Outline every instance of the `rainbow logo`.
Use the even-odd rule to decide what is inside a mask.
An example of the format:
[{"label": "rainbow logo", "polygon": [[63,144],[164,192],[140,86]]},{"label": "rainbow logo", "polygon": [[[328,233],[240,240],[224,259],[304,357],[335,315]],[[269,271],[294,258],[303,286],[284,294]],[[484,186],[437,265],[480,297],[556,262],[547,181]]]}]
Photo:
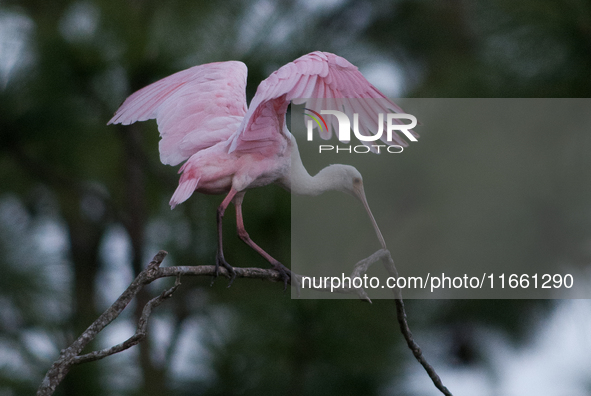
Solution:
[{"label": "rainbow logo", "polygon": [[[304,113],[305,116],[308,116],[312,118],[318,125],[320,129],[321,131],[322,129],[322,125],[323,123],[324,124],[325,130],[328,131],[328,128],[326,123],[323,117],[317,112],[313,110],[306,108],[303,109],[307,111],[308,111],[314,114],[315,115]],[[321,125],[320,121],[322,121],[322,123]]]}]

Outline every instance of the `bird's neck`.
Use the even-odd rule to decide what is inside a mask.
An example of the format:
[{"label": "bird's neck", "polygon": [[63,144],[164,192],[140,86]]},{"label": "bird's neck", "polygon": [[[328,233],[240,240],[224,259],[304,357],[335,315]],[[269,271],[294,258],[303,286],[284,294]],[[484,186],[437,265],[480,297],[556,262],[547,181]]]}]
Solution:
[{"label": "bird's neck", "polygon": [[326,167],[320,171],[317,175],[313,176],[310,175],[304,166],[301,160],[295,139],[292,139],[291,165],[288,189],[294,194],[315,196],[330,190],[339,190],[340,186],[334,176],[334,171],[331,166]]}]

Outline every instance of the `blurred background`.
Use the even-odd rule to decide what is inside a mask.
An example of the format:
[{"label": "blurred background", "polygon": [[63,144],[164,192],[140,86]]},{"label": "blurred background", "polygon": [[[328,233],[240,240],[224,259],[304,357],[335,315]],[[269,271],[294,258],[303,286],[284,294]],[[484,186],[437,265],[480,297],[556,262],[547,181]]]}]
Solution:
[{"label": "blurred background", "polygon": [[[159,164],[156,122],[106,127],[106,123],[126,96],[153,81],[196,64],[239,59],[248,65],[248,98],[252,97],[259,82],[280,66],[314,49],[333,52],[346,58],[389,97],[588,97],[591,92],[591,3],[583,0],[381,1],[168,1],[114,0],[57,1],[0,1],[0,396],[32,395],[52,362],[117,297],[160,248],[170,252],[163,265],[213,264],[215,255],[215,210],[223,198],[197,195],[171,212],[168,202],[178,182],[177,169]],[[371,305],[352,300],[291,300],[280,284],[241,279],[228,289],[226,280],[185,279],[181,288],[153,314],[148,341],[121,354],[73,368],[56,395],[314,395],[319,394],[408,395],[439,394],[403,342],[397,327],[393,300],[376,301]],[[586,300],[408,300],[409,326],[446,385],[457,395],[591,395],[591,304]],[[567,130],[557,130],[551,135],[525,137],[559,155],[537,164],[540,173],[555,181],[566,171],[580,189],[565,189],[555,182],[535,202],[522,197],[524,173],[506,172],[506,185],[516,187],[507,200],[531,209],[514,223],[536,231],[528,242],[539,253],[522,259],[588,264],[591,253],[591,204],[589,194],[588,138],[582,144],[569,138]],[[394,259],[407,260],[435,240],[444,249],[447,224],[428,221],[454,186],[441,176],[472,171],[469,155],[440,160],[451,153],[432,148],[433,163],[415,163],[399,172],[401,189],[392,198],[392,218],[401,219],[398,234],[419,236],[411,219],[421,219],[423,244],[410,245]],[[275,258],[290,264],[290,196],[274,186],[250,191],[244,203],[245,220],[251,236]],[[155,283],[92,343],[92,348],[109,347],[131,335],[143,303],[172,283],[164,280]],[[225,256],[232,265],[266,267],[266,263],[234,236],[232,209],[226,216]],[[498,225],[498,210],[480,214],[474,222]],[[486,144],[486,135],[474,132],[469,141]],[[443,180],[440,184],[420,180]]]}]

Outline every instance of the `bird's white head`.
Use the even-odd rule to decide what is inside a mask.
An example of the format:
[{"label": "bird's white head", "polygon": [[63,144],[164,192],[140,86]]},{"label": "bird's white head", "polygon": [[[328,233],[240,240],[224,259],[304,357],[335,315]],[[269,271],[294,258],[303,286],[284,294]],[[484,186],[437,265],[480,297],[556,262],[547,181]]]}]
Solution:
[{"label": "bird's white head", "polygon": [[359,198],[359,190],[363,191],[363,178],[360,172],[353,166],[341,164],[334,164],[322,169],[319,174],[325,177],[329,180],[328,184],[331,184],[332,189],[344,192]]}]

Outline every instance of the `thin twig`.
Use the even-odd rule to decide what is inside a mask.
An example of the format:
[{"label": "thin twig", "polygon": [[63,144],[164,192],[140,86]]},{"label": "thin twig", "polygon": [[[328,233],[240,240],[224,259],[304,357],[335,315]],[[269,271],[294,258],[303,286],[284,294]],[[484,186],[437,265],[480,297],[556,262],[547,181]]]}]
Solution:
[{"label": "thin twig", "polygon": [[[451,392],[444,386],[440,378],[433,367],[427,361],[423,355],[420,347],[414,339],[412,333],[408,324],[407,317],[401,291],[397,285],[392,289],[395,297],[396,311],[397,318],[401,332],[409,348],[412,352],[416,359],[423,367],[433,382],[437,389],[447,396],[453,396]],[[398,278],[398,273],[390,253],[387,249],[381,249],[368,257],[358,262],[354,267],[351,277],[361,278],[368,270],[371,265],[380,260],[391,277]],[[313,290],[357,294],[361,299],[371,303],[371,300],[363,288],[332,288],[324,287],[322,288],[313,288]]]},{"label": "thin twig", "polygon": [[73,364],[80,364],[101,359],[127,349],[141,342],[147,336],[147,326],[149,317],[153,309],[161,304],[166,299],[171,297],[174,292],[180,285],[180,277],[177,277],[173,287],[164,291],[158,296],[152,299],[145,305],[141,314],[135,334],[125,341],[110,348],[106,348],[102,350],[93,352],[73,358],[72,361]]},{"label": "thin twig", "polygon": [[[423,367],[433,382],[436,388],[442,393],[447,396],[453,396],[451,392],[444,386],[440,378],[433,367],[429,364],[423,355],[421,349],[414,339],[409,326],[400,288],[397,285],[393,290],[395,298],[397,318],[401,332],[405,339],[409,348],[412,352],[416,359]],[[398,273],[391,256],[388,251],[388,255],[382,257],[382,262],[385,268],[392,277],[398,278]]]}]

